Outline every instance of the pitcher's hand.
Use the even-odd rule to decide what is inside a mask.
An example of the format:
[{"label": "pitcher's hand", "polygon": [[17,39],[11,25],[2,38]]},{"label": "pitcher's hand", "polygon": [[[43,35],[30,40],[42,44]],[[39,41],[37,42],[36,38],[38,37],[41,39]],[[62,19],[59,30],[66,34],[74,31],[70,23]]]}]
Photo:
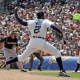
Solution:
[{"label": "pitcher's hand", "polygon": [[15,7],[14,12],[16,15],[18,11],[18,7]]}]

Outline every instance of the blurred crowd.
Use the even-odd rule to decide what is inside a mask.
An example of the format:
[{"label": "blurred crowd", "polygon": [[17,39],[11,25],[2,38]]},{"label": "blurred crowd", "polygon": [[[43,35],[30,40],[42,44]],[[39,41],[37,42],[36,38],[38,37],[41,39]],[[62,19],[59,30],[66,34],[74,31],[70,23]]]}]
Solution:
[{"label": "blurred crowd", "polygon": [[[73,20],[73,15],[76,13],[80,13],[80,4],[79,0],[14,0],[14,2],[13,0],[11,4],[10,1],[7,6],[6,4],[4,11],[0,16],[0,38],[6,37],[7,36],[11,34],[9,33],[13,30],[16,30],[17,32],[17,37],[19,41],[18,41],[20,48],[21,51],[23,51],[28,42],[30,38],[30,32],[28,28],[26,27],[28,26],[24,26],[20,24],[19,23],[16,19],[14,13],[14,8],[17,6],[19,8],[18,15],[24,20],[28,20],[35,19],[36,17],[36,13],[41,10],[43,11],[45,15],[45,19],[49,19],[51,21],[56,25],[59,26],[57,27],[63,31],[63,40],[59,40],[55,34],[55,31],[51,30],[53,29],[48,29],[47,33],[46,40],[47,41],[58,49],[62,55],[63,56],[78,56],[79,53],[78,48],[78,43],[80,39],[80,21],[77,21]],[[43,52],[43,55],[45,56],[49,56],[52,54],[45,52]],[[3,43],[1,47],[0,45],[1,50],[0,48],[0,53],[4,52],[2,50],[2,46],[4,45]],[[24,44],[25,44],[25,46],[21,46]]]}]

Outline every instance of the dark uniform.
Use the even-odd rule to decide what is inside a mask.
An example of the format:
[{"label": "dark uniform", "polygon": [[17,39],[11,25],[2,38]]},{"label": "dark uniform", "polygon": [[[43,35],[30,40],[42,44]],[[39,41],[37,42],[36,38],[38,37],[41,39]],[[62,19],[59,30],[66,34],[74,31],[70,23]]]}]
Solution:
[{"label": "dark uniform", "polygon": [[[3,46],[3,52],[4,52],[4,55],[6,57],[6,61],[8,61],[10,59],[10,57],[14,57],[17,56],[17,54],[16,51],[18,51],[18,39],[16,37],[17,34],[16,34],[16,31],[12,31],[10,36],[3,38],[0,41],[1,44],[3,42],[4,43],[4,46]],[[20,62],[17,62],[17,64],[19,68],[21,71],[24,71],[22,64]],[[10,69],[10,65],[7,65],[6,68],[8,70]],[[17,49],[17,50],[14,50]],[[15,47],[17,47],[15,48]]]},{"label": "dark uniform", "polygon": [[16,38],[12,39],[11,36],[7,36],[9,37],[2,38],[0,41],[0,43],[3,42],[4,42],[4,47],[10,49],[12,49],[14,45],[18,46],[17,41],[19,40]]},{"label": "dark uniform", "polygon": [[[44,60],[42,56],[40,56],[41,50],[39,50],[33,53],[40,61],[40,63],[38,65],[37,69],[41,71],[42,71],[41,67]],[[31,71],[33,63],[33,55],[31,54],[29,62],[29,71]]]}]

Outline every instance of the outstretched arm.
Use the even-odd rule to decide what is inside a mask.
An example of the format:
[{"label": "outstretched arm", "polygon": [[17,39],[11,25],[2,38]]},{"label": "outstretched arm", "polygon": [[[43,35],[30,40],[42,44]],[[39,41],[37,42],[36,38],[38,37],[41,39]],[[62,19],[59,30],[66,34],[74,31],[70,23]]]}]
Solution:
[{"label": "outstretched arm", "polygon": [[50,27],[55,30],[56,30],[56,35],[59,40],[61,40],[63,38],[63,34],[62,31],[55,25],[53,23]]},{"label": "outstretched arm", "polygon": [[59,33],[63,33],[62,32],[56,25],[52,24],[50,27],[55,30]]},{"label": "outstretched arm", "polygon": [[19,8],[15,8],[14,13],[15,11],[15,16],[18,22],[22,25],[27,26],[28,25],[27,21],[23,21],[18,15],[17,13],[18,9]]}]

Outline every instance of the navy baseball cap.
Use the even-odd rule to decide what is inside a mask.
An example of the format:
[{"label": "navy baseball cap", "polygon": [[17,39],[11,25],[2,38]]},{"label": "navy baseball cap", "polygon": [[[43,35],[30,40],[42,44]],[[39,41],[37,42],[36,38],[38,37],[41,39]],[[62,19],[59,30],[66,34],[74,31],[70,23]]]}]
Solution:
[{"label": "navy baseball cap", "polygon": [[18,32],[16,30],[12,30],[11,33],[11,35],[16,34]]},{"label": "navy baseball cap", "polygon": [[41,11],[36,14],[37,18],[39,18],[44,17],[44,13]]}]

